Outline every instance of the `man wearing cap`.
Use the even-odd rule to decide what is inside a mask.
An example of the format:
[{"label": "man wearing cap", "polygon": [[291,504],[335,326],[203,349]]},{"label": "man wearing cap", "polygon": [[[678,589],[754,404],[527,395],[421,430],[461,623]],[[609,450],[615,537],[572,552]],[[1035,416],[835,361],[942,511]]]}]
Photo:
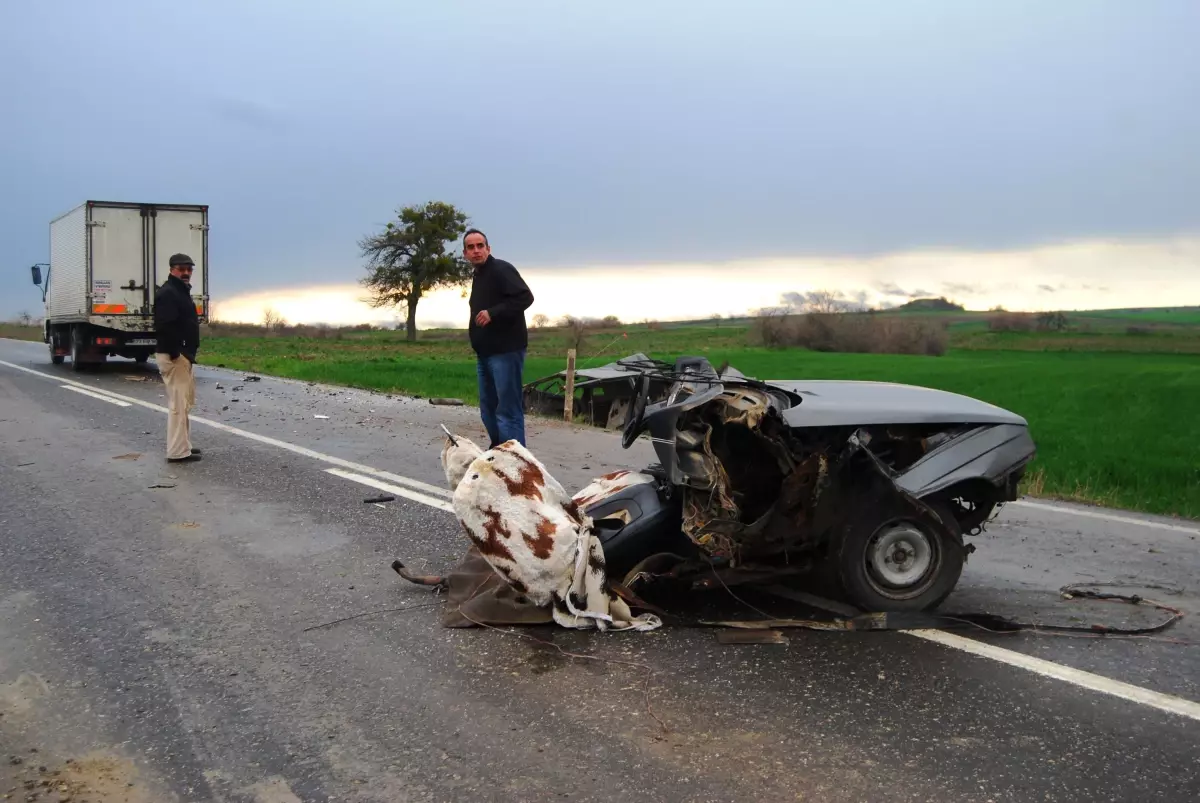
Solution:
[{"label": "man wearing cap", "polygon": [[194,264],[187,254],[175,254],[169,259],[170,275],[156,292],[154,314],[157,338],[156,361],[166,389],[168,402],[167,457],[168,463],[200,460],[200,450],[191,446],[188,414],[195,398],[195,388],[193,370],[199,345],[199,322],[191,292],[190,281]]}]

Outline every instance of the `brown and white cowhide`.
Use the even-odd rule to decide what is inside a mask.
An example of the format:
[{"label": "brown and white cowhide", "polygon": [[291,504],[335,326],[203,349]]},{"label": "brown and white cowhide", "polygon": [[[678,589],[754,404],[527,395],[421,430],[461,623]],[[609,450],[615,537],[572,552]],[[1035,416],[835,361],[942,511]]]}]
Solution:
[{"label": "brown and white cowhide", "polygon": [[586,486],[573,495],[573,500],[581,509],[585,509],[609,497],[619,491],[631,486],[656,482],[655,478],[647,473],[623,470],[601,476],[595,479]]},{"label": "brown and white cowhide", "polygon": [[466,438],[456,437],[453,442],[448,439],[442,451],[442,464],[453,493],[453,508],[468,537],[491,567],[532,604],[550,607],[554,621],[561,626],[576,629],[651,630],[661,626],[661,620],[650,613],[634,617],[627,604],[609,588],[601,543],[592,533],[592,521],[565,490],[527,449],[514,439],[485,452]]}]

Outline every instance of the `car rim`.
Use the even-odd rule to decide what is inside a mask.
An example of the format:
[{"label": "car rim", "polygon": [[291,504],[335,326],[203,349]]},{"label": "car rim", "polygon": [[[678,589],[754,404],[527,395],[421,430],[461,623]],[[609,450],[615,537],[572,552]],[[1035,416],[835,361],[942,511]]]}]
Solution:
[{"label": "car rim", "polygon": [[938,559],[937,548],[930,536],[915,525],[907,522],[898,522],[879,528],[868,544],[865,557],[869,577],[873,586],[881,593],[891,597],[906,596],[921,592],[923,588],[936,574]]}]

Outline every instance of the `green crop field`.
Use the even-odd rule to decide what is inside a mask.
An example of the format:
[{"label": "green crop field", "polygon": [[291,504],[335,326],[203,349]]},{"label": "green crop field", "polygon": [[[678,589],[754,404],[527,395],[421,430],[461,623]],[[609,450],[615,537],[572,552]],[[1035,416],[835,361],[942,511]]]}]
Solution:
[{"label": "green crop field", "polygon": [[[1200,519],[1200,420],[1195,413],[1200,393],[1200,328],[1181,320],[1153,320],[1159,326],[1126,330],[1142,317],[1138,311],[1104,311],[1073,316],[1067,331],[993,331],[981,313],[915,313],[945,320],[950,337],[950,351],[938,357],[885,354],[819,353],[796,348],[772,350],[756,347],[746,325],[732,322],[590,330],[577,342],[562,329],[533,330],[525,375],[528,382],[565,368],[567,348],[577,347],[580,368],[594,367],[635,352],[666,359],[689,354],[706,355],[715,365],[725,360],[751,376],[762,378],[836,378],[903,382],[962,393],[1013,410],[1028,420],[1040,450],[1024,489],[1032,494]],[[230,328],[207,326],[200,359],[208,365],[424,397],[449,396],[476,403],[475,364],[463,331],[428,331],[411,345],[394,331],[304,330],[266,335],[260,327]],[[40,331],[7,328],[0,336],[40,338]]]},{"label": "green crop field", "polygon": [[[726,359],[748,375],[764,378],[834,378],[905,382],[966,394],[1014,411],[1028,419],[1040,450],[1026,489],[1040,495],[1098,503],[1143,511],[1200,518],[1200,464],[1194,446],[1200,441],[1200,421],[1193,413],[1200,394],[1200,359],[1186,354],[1143,352],[1140,337],[1130,350],[1077,350],[1066,336],[1055,351],[1032,343],[1057,336],[1043,333],[994,333],[1010,339],[1009,347],[953,348],[942,357],[872,354],[816,353],[798,349],[770,350],[747,346],[744,327],[675,327],[654,331],[638,328],[589,335],[579,348],[580,367],[595,366],[637,351],[668,360],[682,354],[705,354],[715,365]],[[451,396],[477,402],[473,360],[462,333],[431,333],[424,341],[406,345],[395,332],[346,335],[341,340],[297,338],[212,338],[204,346],[205,362],[295,378],[424,396]],[[525,378],[531,380],[563,370],[568,343],[558,332],[534,333]]]}]

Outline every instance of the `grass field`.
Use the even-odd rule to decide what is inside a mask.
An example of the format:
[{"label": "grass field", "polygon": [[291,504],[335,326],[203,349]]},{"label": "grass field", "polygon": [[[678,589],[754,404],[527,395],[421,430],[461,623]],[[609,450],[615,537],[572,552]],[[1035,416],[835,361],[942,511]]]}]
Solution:
[{"label": "grass field", "polygon": [[[1128,318],[1112,317],[1110,327],[1101,331],[1033,332],[992,332],[967,320],[952,324],[951,350],[944,356],[818,353],[795,349],[770,350],[749,346],[747,327],[729,324],[648,328],[641,326],[589,333],[579,345],[579,367],[596,366],[636,351],[667,359],[683,354],[703,354],[716,364],[726,359],[745,373],[762,378],[837,378],[904,382],[966,394],[1017,412],[1028,419],[1040,451],[1027,483],[1027,490],[1038,495],[1091,502],[1141,511],[1200,518],[1200,419],[1196,415],[1200,387],[1200,328],[1173,321],[1172,331],[1126,334]],[[320,337],[268,336],[205,336],[201,361],[236,369],[425,397],[450,396],[476,403],[475,366],[463,332],[425,332],[416,344],[405,343],[398,332],[332,332]],[[564,369],[566,349],[574,345],[562,331],[534,331],[525,377],[532,380]]]},{"label": "grass field", "polygon": [[[703,354],[716,364],[726,359],[749,375],[765,378],[838,378],[905,382],[966,394],[1012,410],[1028,418],[1040,452],[1029,482],[1038,494],[1152,512],[1200,518],[1200,464],[1195,455],[1200,429],[1194,410],[1200,394],[1200,360],[1185,354],[1074,350],[1064,334],[1060,350],[1045,350],[1045,345],[1021,349],[1021,337],[1036,343],[1056,336],[1040,333],[1001,333],[1014,347],[955,348],[943,357],[860,354],[825,354],[796,350],[777,351],[747,347],[744,328],[691,327],[654,331],[630,327],[627,337],[611,333],[591,335],[580,347],[580,367],[599,365],[638,350],[663,359],[683,354]],[[210,339],[204,349],[206,362],[302,379],[425,396],[451,396],[477,402],[473,359],[462,337],[437,334],[415,345],[404,344],[395,333],[371,333],[341,339],[246,338]],[[559,334],[535,334],[525,370],[528,381],[563,369],[567,344]]]}]

